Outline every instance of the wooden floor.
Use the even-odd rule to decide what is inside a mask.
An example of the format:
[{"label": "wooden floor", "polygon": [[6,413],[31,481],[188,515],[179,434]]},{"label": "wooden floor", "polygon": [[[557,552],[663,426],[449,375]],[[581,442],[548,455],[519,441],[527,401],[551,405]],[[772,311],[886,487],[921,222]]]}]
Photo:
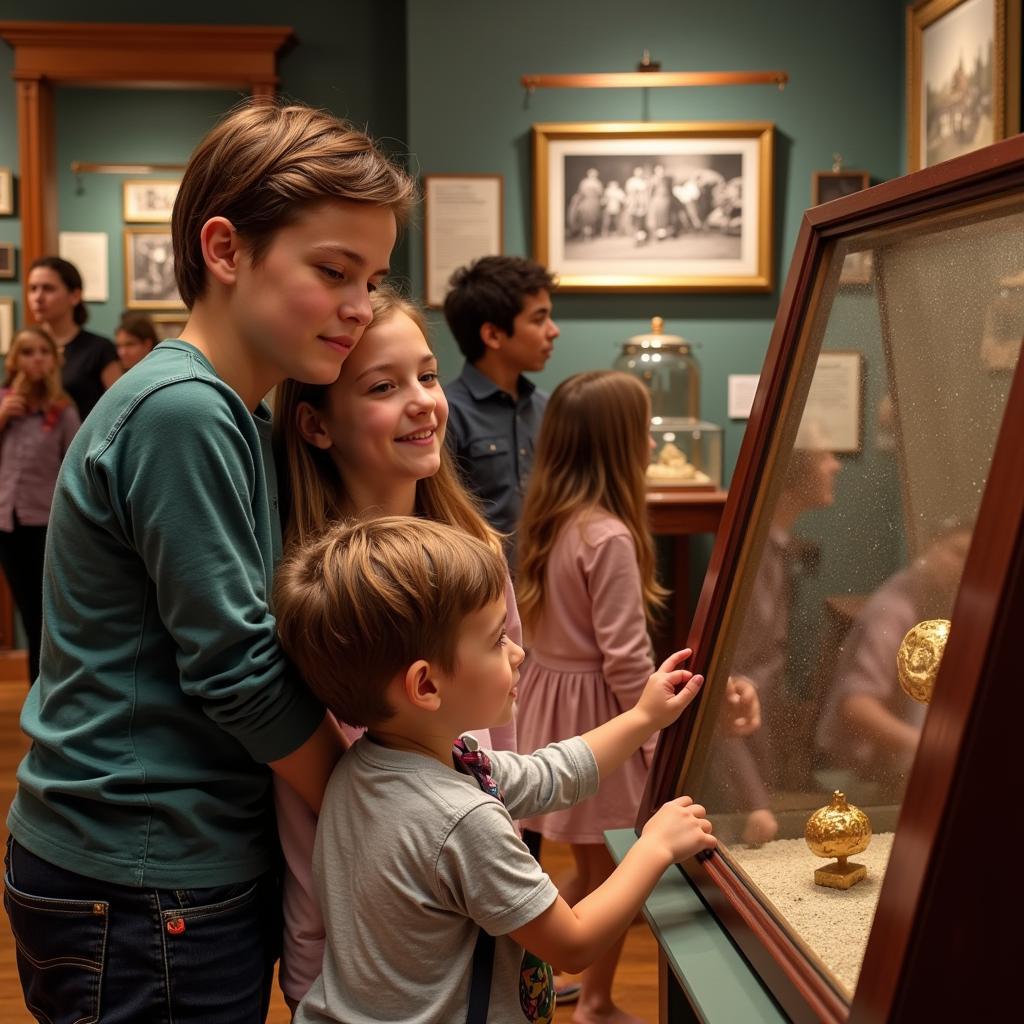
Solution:
[{"label": "wooden floor", "polygon": [[[656,944],[646,924],[637,924],[630,929],[615,985],[615,997],[621,1007],[651,1024],[657,1021]],[[7,842],[6,811],[14,792],[15,769],[27,745],[18,727],[18,717],[26,686],[23,660],[0,657],[0,806],[4,812],[0,824],[0,840]],[[25,1009],[18,979],[12,938],[5,919],[0,927],[0,1021],[4,1024],[31,1024],[32,1018]],[[556,880],[571,862],[567,847],[552,843],[545,846],[544,865]],[[279,992],[275,991],[274,1003],[268,1020],[272,1024],[289,1024],[290,1016]],[[566,1007],[555,1013],[556,1024],[569,1024],[573,1008]]]}]

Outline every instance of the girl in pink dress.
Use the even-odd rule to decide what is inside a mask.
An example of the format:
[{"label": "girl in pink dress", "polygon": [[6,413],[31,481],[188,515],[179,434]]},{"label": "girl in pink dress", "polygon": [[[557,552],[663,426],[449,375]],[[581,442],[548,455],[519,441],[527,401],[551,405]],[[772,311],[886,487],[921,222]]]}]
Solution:
[{"label": "girl in pink dress", "polygon": [[[653,543],[646,526],[645,472],[650,450],[650,405],[645,387],[633,377],[615,371],[596,371],[575,375],[556,387],[546,409],[519,531],[518,601],[530,653],[520,676],[517,730],[520,751],[527,752],[596,727],[633,706],[654,668],[647,626],[667,594],[655,580]],[[603,784],[600,793],[568,810],[521,823],[550,839],[570,843],[578,874],[561,894],[572,905],[607,880],[614,866],[603,840],[604,830],[633,826],[646,779],[652,747],[639,752]],[[581,994],[572,1019],[578,1024],[637,1022],[612,1002],[611,987],[622,944],[621,940],[583,974]]]},{"label": "girl in pink dress", "polygon": [[[308,539],[338,520],[387,515],[417,516],[454,526],[502,551],[500,538],[484,521],[473,498],[463,488],[444,442],[449,409],[438,378],[437,361],[429,345],[425,320],[418,307],[384,286],[371,296],[373,319],[332,385],[310,385],[288,380],[279,389],[276,406],[276,451],[281,479],[285,546]],[[325,927],[312,888],[312,855],[317,819],[294,790],[283,783],[274,787],[278,826],[286,862],[284,889],[285,931],[279,978],[287,1002],[294,1009],[321,970]],[[516,749],[515,724],[474,734],[483,745],[495,749]],[[511,582],[506,587],[507,633],[517,644],[522,636]],[[362,732],[342,726],[349,742]]]}]

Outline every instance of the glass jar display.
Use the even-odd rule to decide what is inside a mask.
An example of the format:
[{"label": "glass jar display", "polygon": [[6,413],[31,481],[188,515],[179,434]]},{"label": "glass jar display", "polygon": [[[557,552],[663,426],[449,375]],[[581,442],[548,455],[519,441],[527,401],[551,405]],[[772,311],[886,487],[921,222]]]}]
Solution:
[{"label": "glass jar display", "polygon": [[633,336],[623,343],[621,353],[614,363],[614,368],[637,377],[650,392],[653,417],[700,420],[700,368],[688,342],[678,335],[663,334],[664,322],[661,317],[653,317],[650,333]]},{"label": "glass jar display", "polygon": [[651,437],[654,445],[647,471],[648,486],[658,488],[677,487],[716,489],[721,486],[722,472],[722,429],[713,424],[695,419],[654,416],[651,422]]}]

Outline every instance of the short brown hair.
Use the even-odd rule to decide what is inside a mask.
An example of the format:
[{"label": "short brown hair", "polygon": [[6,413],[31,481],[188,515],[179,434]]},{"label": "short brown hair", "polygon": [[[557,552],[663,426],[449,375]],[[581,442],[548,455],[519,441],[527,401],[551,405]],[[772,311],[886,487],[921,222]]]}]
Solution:
[{"label": "short brown hair", "polygon": [[151,348],[156,346],[160,340],[154,323],[150,316],[144,313],[129,311],[125,311],[121,317],[116,330],[124,332],[144,342],[148,342]]},{"label": "short brown hair", "polygon": [[258,262],[277,231],[295,221],[305,209],[330,200],[346,200],[392,208],[398,223],[404,222],[417,194],[413,180],[377,148],[371,137],[327,113],[301,105],[282,105],[266,98],[257,98],[233,110],[201,141],[189,160],[173,207],[172,228],[176,280],[181,297],[190,309],[205,291],[206,269],[200,245],[200,229],[213,216],[227,217],[250,248],[252,260]]},{"label": "short brown hair", "polygon": [[464,619],[504,593],[506,570],[502,557],[487,544],[450,526],[411,517],[392,516],[333,526],[313,541],[296,545],[281,564],[275,580],[273,604],[281,645],[313,693],[341,720],[353,726],[374,726],[395,714],[386,697],[387,686],[396,675],[421,658],[436,664],[445,672],[454,669],[457,642]]}]

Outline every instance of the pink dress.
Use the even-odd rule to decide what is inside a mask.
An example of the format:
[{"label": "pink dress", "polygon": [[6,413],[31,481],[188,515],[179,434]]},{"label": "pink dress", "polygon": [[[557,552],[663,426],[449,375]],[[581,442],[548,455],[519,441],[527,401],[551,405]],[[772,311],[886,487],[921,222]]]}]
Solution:
[{"label": "pink dress", "polygon": [[[274,796],[279,836],[285,861],[283,888],[284,935],[278,981],[285,996],[294,1001],[300,1001],[321,971],[325,941],[325,926],[314,892],[312,864],[317,818],[297,792],[278,776],[274,775]],[[517,721],[491,730],[475,730],[472,734],[488,749],[517,750]],[[506,584],[507,619],[505,632],[517,644],[522,644],[522,630],[511,579]],[[342,724],[342,729],[350,744],[364,731]]]},{"label": "pink dress", "polygon": [[[583,734],[634,706],[653,670],[635,545],[624,522],[600,508],[579,514],[567,524],[553,546],[546,571],[546,601],[540,620],[530,635],[528,659],[520,676],[517,727],[520,752],[532,752],[552,742]],[[621,769],[602,781],[599,793],[572,808],[519,823],[553,840],[579,844],[603,843],[604,830],[634,825],[655,742],[653,738],[645,749],[634,754]]]}]

